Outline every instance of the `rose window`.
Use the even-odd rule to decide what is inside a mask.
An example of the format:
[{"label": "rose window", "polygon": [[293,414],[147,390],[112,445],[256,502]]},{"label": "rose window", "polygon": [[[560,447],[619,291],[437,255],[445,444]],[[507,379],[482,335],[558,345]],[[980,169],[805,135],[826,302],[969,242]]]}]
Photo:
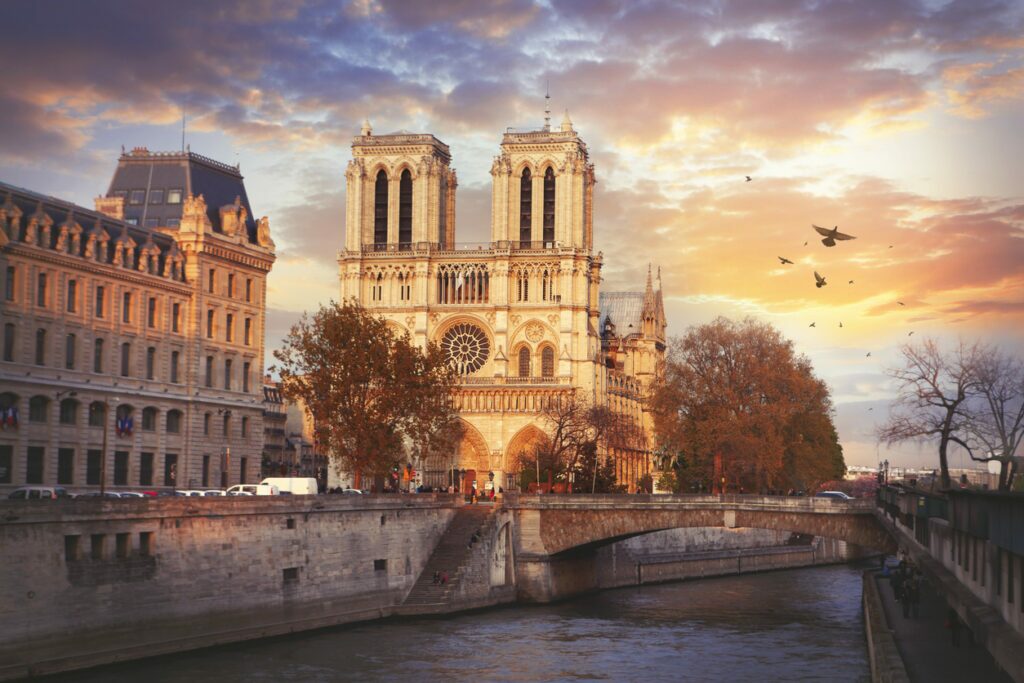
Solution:
[{"label": "rose window", "polygon": [[445,333],[441,342],[441,347],[458,374],[463,375],[469,375],[481,368],[489,357],[489,342],[485,333],[476,325],[462,323],[454,326]]}]

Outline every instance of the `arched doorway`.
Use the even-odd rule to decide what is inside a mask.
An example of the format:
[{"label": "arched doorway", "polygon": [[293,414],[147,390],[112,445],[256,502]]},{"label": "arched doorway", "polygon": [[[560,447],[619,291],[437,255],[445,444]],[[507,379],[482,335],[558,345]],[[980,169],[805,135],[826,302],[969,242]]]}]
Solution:
[{"label": "arched doorway", "polygon": [[[523,479],[521,475],[524,468],[535,461],[533,453],[536,448],[549,445],[549,438],[538,426],[530,424],[521,429],[510,441],[506,450],[504,467],[505,477],[505,489],[509,491],[517,491],[521,490]],[[535,472],[531,481],[537,481],[537,476]]]}]

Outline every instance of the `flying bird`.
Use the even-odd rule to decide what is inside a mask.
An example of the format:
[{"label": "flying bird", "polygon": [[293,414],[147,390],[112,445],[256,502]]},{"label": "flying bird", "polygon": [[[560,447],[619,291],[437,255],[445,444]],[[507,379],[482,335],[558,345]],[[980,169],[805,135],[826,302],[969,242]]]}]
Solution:
[{"label": "flying bird", "polygon": [[750,182],[752,180],[751,176],[747,175],[745,177],[746,182]]},{"label": "flying bird", "polygon": [[792,264],[794,263],[790,260],[786,258],[780,256],[776,258],[780,259],[780,263],[784,265],[787,264]]},{"label": "flying bird", "polygon": [[873,411],[873,407],[872,407],[868,409],[869,413],[871,411]]},{"label": "flying bird", "polygon": [[866,357],[871,357],[872,353],[870,352],[869,351],[866,355]]},{"label": "flying bird", "polygon": [[843,324],[840,320],[838,327],[839,325],[839,328],[843,328]]},{"label": "flying bird", "polygon": [[816,271],[814,271],[814,275],[816,282],[816,287],[821,288],[827,284],[826,279],[822,276]]},{"label": "flying bird", "polygon": [[802,246],[806,246],[804,247],[808,246],[808,241],[805,241],[804,245]]},{"label": "flying bird", "polygon": [[813,322],[808,326],[811,327],[816,327],[816,323],[814,322]]},{"label": "flying bird", "polygon": [[854,280],[849,280],[849,283],[847,283],[851,285],[854,284]]},{"label": "flying bird", "polygon": [[897,301],[897,304],[901,306],[905,306],[905,303],[901,301]]},{"label": "flying bird", "polygon": [[914,331],[912,331],[908,333],[908,337],[913,335],[914,333]]},{"label": "flying bird", "polygon": [[838,232],[838,226],[835,226],[832,230],[812,224],[812,227],[820,234],[824,236],[822,243],[827,247],[834,247],[836,240],[849,240],[856,238],[853,236]]},{"label": "flying bird", "polygon": [[893,245],[889,245],[888,247],[889,249],[893,248]]}]

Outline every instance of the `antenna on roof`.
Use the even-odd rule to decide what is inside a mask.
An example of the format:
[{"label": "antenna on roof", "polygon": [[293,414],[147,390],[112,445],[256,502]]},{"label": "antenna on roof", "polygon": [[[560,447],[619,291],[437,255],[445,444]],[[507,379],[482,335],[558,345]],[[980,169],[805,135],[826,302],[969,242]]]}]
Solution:
[{"label": "antenna on roof", "polygon": [[546,81],[545,108],[545,115],[544,119],[545,121],[543,131],[550,131],[550,101],[549,82],[549,78]]},{"label": "antenna on roof", "polygon": [[186,129],[186,118],[185,107],[186,106],[182,105],[182,148],[181,150],[184,154],[186,145],[185,141]]}]

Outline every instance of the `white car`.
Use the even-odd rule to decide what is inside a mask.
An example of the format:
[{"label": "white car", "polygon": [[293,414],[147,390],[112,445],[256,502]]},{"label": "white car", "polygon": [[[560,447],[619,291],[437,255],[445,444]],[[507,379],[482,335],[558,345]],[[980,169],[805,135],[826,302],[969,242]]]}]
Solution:
[{"label": "white car", "polygon": [[280,490],[276,485],[264,484],[239,484],[228,488],[224,494],[229,496],[236,495],[254,495],[258,496],[273,495],[280,495]]},{"label": "white car", "polygon": [[815,495],[815,497],[824,498],[830,498],[842,500],[852,500],[852,497],[845,493],[840,491],[821,491]]}]

